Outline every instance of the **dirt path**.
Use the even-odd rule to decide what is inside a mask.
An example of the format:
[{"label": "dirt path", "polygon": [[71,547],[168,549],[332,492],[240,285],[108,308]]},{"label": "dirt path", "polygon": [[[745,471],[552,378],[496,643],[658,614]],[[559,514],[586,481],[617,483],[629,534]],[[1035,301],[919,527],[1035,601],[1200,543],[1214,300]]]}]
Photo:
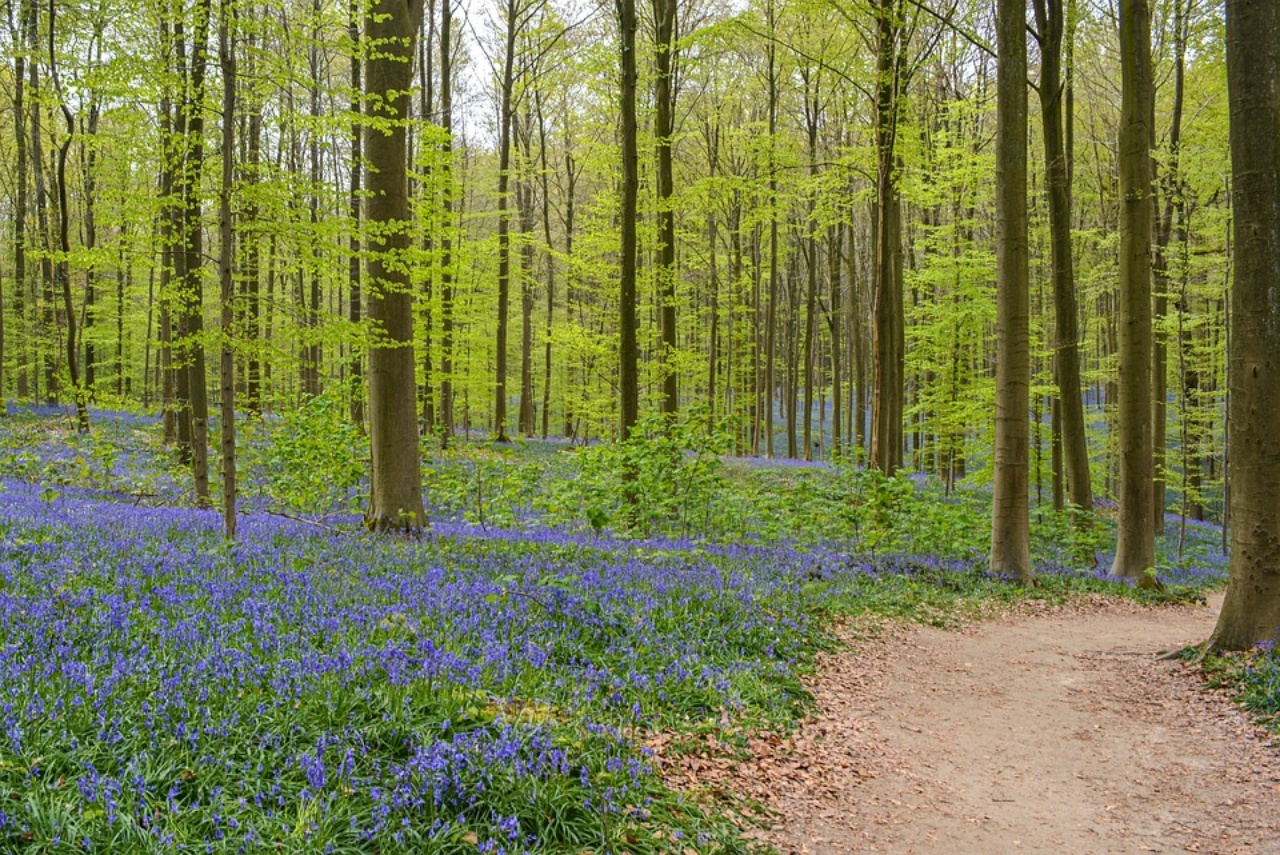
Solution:
[{"label": "dirt path", "polygon": [[1005,618],[960,630],[892,629],[892,638],[825,659],[813,685],[821,711],[791,739],[760,740],[756,759],[734,769],[740,785],[780,814],[768,837],[784,853],[1118,853],[1163,852],[1280,853],[1280,755],[1226,698],[1205,693],[1197,676],[1184,664],[1155,660],[1155,652],[1204,639],[1214,624],[1213,608],[1144,609],[1127,603]]}]

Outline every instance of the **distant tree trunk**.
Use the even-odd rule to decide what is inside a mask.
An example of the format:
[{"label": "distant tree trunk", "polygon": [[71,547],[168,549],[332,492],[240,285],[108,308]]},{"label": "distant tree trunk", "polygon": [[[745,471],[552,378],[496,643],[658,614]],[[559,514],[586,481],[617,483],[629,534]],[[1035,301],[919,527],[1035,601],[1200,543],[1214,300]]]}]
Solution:
[{"label": "distant tree trunk", "polygon": [[620,293],[619,349],[620,437],[625,441],[637,422],[639,405],[638,359],[636,223],[638,188],[638,141],[636,109],[637,74],[635,53],[637,24],[634,0],[616,0],[620,27],[620,138],[622,165],[620,220]]},{"label": "distant tree trunk", "polygon": [[[260,280],[261,258],[261,238],[258,224],[260,213],[256,199],[252,191],[247,193],[242,219],[250,229],[245,239],[245,263],[242,280],[243,306],[242,327],[237,331],[247,352],[245,367],[245,409],[254,416],[262,414],[262,379],[263,367],[260,326],[262,313]],[[249,111],[247,134],[247,184],[257,184],[260,178],[262,133],[262,106],[255,98]],[[353,252],[357,272],[359,267],[358,256]],[[250,34],[251,56],[254,37]],[[252,74],[254,69],[250,67],[247,71]]]},{"label": "distant tree trunk", "polygon": [[308,53],[310,93],[309,111],[312,122],[308,132],[309,187],[308,195],[311,253],[308,299],[304,311],[307,330],[307,340],[304,352],[304,394],[309,397],[318,396],[322,390],[322,372],[323,354],[321,340],[322,267],[325,261],[319,236],[320,210],[319,192],[322,179],[320,155],[320,35],[321,0],[313,0],[311,44]]},{"label": "distant tree trunk", "polygon": [[534,198],[532,177],[527,172],[532,163],[532,140],[531,115],[525,110],[518,133],[524,170],[517,183],[516,197],[520,232],[519,277],[521,304],[521,329],[519,430],[524,437],[532,437],[536,431],[536,418],[533,383],[533,321],[534,297],[533,288],[534,240]]},{"label": "distant tree trunk", "polygon": [[[83,198],[82,221],[84,249],[91,252],[97,248],[97,213],[96,209],[97,181],[97,137],[101,115],[100,94],[96,88],[89,92],[88,114],[81,140],[81,155]],[[84,358],[84,395],[88,401],[94,399],[96,382],[97,354],[91,331],[96,319],[96,272],[94,262],[86,264],[84,275],[83,328],[81,335]],[[95,62],[101,66],[101,24],[95,24],[93,36]]]},{"label": "distant tree trunk", "polygon": [[[348,8],[348,33],[352,46],[350,62],[351,101],[350,108],[353,118],[350,132],[349,195],[348,208],[351,221],[351,231],[348,241],[349,260],[348,265],[348,318],[353,328],[358,329],[362,319],[362,308],[361,217],[362,135],[362,70],[360,20],[361,0],[350,0]],[[349,396],[350,420],[363,428],[365,418],[364,405],[364,391],[361,387],[363,372],[363,362],[359,347],[353,347],[348,365],[350,381]],[[445,0],[446,10],[449,0]]]},{"label": "distant tree trunk", "polygon": [[209,500],[208,443],[208,394],[205,349],[203,340],[203,280],[201,273],[204,257],[202,209],[199,189],[204,158],[204,104],[211,8],[210,0],[198,0],[194,7],[194,28],[187,81],[188,87],[180,106],[179,137],[183,146],[178,184],[180,227],[178,254],[182,256],[180,277],[182,326],[190,419],[191,453],[195,501],[204,506]]},{"label": "distant tree trunk", "polygon": [[992,519],[991,572],[1027,583],[1033,576],[1030,553],[1028,493],[1029,474],[1030,320],[1027,221],[1027,65],[1025,0],[997,0],[998,59],[996,161],[997,230],[997,303],[996,406]]},{"label": "distant tree trunk", "polygon": [[69,210],[66,171],[66,163],[70,147],[75,135],[75,125],[71,110],[67,107],[58,74],[55,47],[55,0],[50,0],[48,25],[49,33],[48,46],[51,76],[66,125],[66,135],[57,148],[56,188],[58,196],[59,260],[57,267],[57,277],[60,285],[66,329],[65,342],[69,376],[77,414],[77,427],[80,432],[87,432],[89,428],[86,391],[80,377],[78,353],[77,322],[70,278]]},{"label": "distant tree trunk", "polygon": [[[778,183],[776,145],[777,122],[779,107],[779,85],[775,43],[771,39],[766,46],[768,69],[768,150],[769,262],[764,364],[764,386],[761,402],[764,412],[764,454],[767,459],[774,458],[774,415],[777,387],[776,374],[776,342],[778,287],[778,215]],[[768,23],[771,33],[776,25],[774,0],[767,2]]]},{"label": "distant tree trunk", "polygon": [[828,273],[830,293],[830,310],[827,315],[831,344],[832,416],[832,454],[839,459],[845,447],[842,440],[843,375],[841,330],[842,320],[841,271],[842,225],[836,224],[827,228],[827,239]]},{"label": "distant tree trunk", "polygon": [[655,142],[657,158],[657,183],[658,241],[655,275],[660,305],[660,325],[663,351],[661,360],[663,383],[662,412],[673,418],[679,407],[677,361],[676,292],[675,229],[673,159],[675,122],[677,38],[677,0],[653,0],[655,27]]},{"label": "distant tree trunk", "polygon": [[503,73],[500,83],[498,206],[498,308],[495,362],[494,437],[499,443],[508,441],[506,430],[507,412],[507,376],[510,288],[511,278],[510,203],[510,180],[514,86],[514,68],[518,22],[518,0],[505,0],[506,18],[505,49]]},{"label": "distant tree trunk", "polygon": [[[710,321],[708,352],[708,381],[707,400],[709,425],[714,425],[717,408],[717,392],[719,368],[720,331],[719,278],[717,258],[718,250],[718,222],[714,201],[708,206],[707,221],[709,313]],[[709,180],[714,184],[718,173],[720,126],[708,119],[704,127],[704,138],[707,146],[708,172]]]},{"label": "distant tree trunk", "polygon": [[445,132],[441,154],[441,168],[444,172],[442,207],[444,225],[440,232],[441,340],[440,393],[440,422],[442,430],[441,444],[446,446],[452,440],[455,427],[454,404],[454,335],[455,293],[453,263],[454,190],[452,142],[453,122],[452,76],[453,64],[451,0],[442,0],[440,31],[440,92],[441,126]]},{"label": "distant tree trunk", "polygon": [[[174,334],[170,293],[173,265],[173,224],[174,134],[171,97],[167,87],[159,104],[161,166],[158,182],[161,205],[157,218],[157,237],[159,244],[159,336],[158,359],[160,368],[163,438],[166,446],[179,442],[176,377],[173,361],[173,348]],[[162,39],[167,51],[172,50],[171,38],[167,24],[161,22]]]},{"label": "distant tree trunk", "polygon": [[1280,133],[1280,100],[1280,7],[1272,0],[1226,0],[1227,54],[1235,231],[1234,255],[1235,281],[1231,291],[1229,460],[1230,580],[1224,604],[1209,646],[1217,650],[1245,650],[1257,643],[1280,640],[1280,460],[1275,431],[1280,422]]},{"label": "distant tree trunk", "polygon": [[868,391],[867,386],[866,346],[864,331],[861,318],[865,308],[859,294],[857,259],[855,248],[856,233],[853,227],[849,225],[847,263],[850,303],[848,314],[852,368],[850,404],[851,431],[855,456],[869,453],[867,430]]},{"label": "distant tree trunk", "polygon": [[[422,301],[423,329],[421,406],[421,432],[425,435],[433,434],[436,423],[435,373],[431,339],[433,333],[434,269],[429,262],[423,265]],[[418,53],[419,86],[418,90],[420,120],[429,123],[434,103],[435,17],[435,0],[426,0],[424,15],[424,32],[419,40]],[[431,176],[435,169],[434,161],[430,159],[425,163],[423,180],[424,200],[429,210],[433,210],[435,186]],[[425,258],[431,259],[437,228],[433,225],[422,231],[422,247]],[[419,157],[428,157],[426,149],[435,145],[424,134]]]},{"label": "distant tree trunk", "polygon": [[552,345],[556,264],[554,256],[551,224],[549,174],[547,155],[546,125],[540,92],[535,91],[535,108],[538,122],[541,198],[541,210],[546,251],[546,307],[542,402],[541,435],[544,440],[548,437],[551,399],[552,361]]},{"label": "distant tree trunk", "polygon": [[[132,267],[126,257],[126,243],[129,229],[125,226],[120,230],[116,276],[116,331],[115,378],[115,392],[118,397],[123,397],[126,392],[131,390],[131,382],[126,382],[125,352],[126,348],[125,323],[125,294],[131,279]],[[143,371],[145,399],[145,381],[148,361],[144,359]],[[148,340],[151,333],[148,329]]]},{"label": "distant tree trunk", "polygon": [[407,125],[415,40],[421,24],[424,0],[377,0],[365,15],[365,43],[373,48],[365,64],[365,106],[378,125],[364,128],[364,148],[369,164],[365,215],[369,224],[368,315],[374,329],[369,352],[369,407],[372,462],[370,503],[365,522],[373,530],[415,532],[425,525],[417,425],[412,296],[403,258],[409,247],[409,212],[407,170]]},{"label": "distant tree trunk", "polygon": [[896,142],[902,63],[901,54],[903,0],[879,0],[875,11],[877,22],[877,84],[875,94],[875,127],[877,167],[874,327],[874,374],[872,403],[871,463],[886,475],[893,475],[902,464],[905,394],[904,362],[905,354],[905,328],[902,279],[901,209],[897,172]]},{"label": "distant tree trunk", "polygon": [[1120,28],[1122,68],[1122,101],[1119,153],[1121,209],[1120,266],[1118,450],[1120,459],[1120,510],[1117,550],[1111,573],[1116,577],[1141,580],[1145,570],[1155,567],[1151,410],[1152,325],[1151,320],[1151,230],[1152,218],[1151,133],[1153,85],[1150,46],[1150,13],[1148,0],[1120,0]]},{"label": "distant tree trunk", "polygon": [[[28,67],[28,88],[32,96],[30,130],[30,152],[33,171],[38,237],[42,252],[40,268],[41,280],[40,299],[35,302],[34,310],[38,319],[36,341],[37,366],[33,366],[35,385],[33,396],[39,397],[39,378],[43,373],[45,402],[51,405],[57,402],[57,368],[56,355],[46,342],[53,336],[56,321],[53,289],[54,281],[48,211],[48,197],[46,184],[41,113],[41,92],[38,62],[31,61]],[[40,49],[38,27],[40,0],[31,0],[28,10],[26,39],[28,51],[34,56]]]},{"label": "distant tree trunk", "polygon": [[[15,289],[13,303],[13,315],[17,322],[16,329],[17,336],[24,336],[26,327],[24,292],[27,285],[26,256],[29,166],[27,144],[27,118],[25,104],[26,76],[26,52],[18,48],[14,55],[13,102],[15,138],[16,175],[13,246]],[[24,343],[18,349],[16,387],[17,398],[26,400],[29,393]],[[19,29],[11,34],[14,45],[19,45],[27,26],[25,20],[30,7],[24,4],[20,9]],[[3,374],[4,354],[0,352],[0,415],[4,415],[3,402]],[[3,317],[3,306],[0,300],[0,317]]]},{"label": "distant tree trunk", "polygon": [[[565,257],[573,259],[576,222],[576,187],[580,168],[574,159],[572,150],[569,144],[569,129],[566,121],[565,132],[565,203],[563,219],[565,230]],[[576,304],[579,320],[582,310],[580,297],[575,288],[575,274],[571,265],[566,271],[565,301],[567,314],[571,313]],[[571,439],[575,433],[574,425],[573,396],[566,393],[563,397],[565,402],[564,409],[564,436]],[[575,373],[572,365],[568,365],[566,372],[567,382],[572,380]]]},{"label": "distant tree trunk", "polygon": [[1162,209],[1156,222],[1153,264],[1154,295],[1153,322],[1154,339],[1152,377],[1153,468],[1154,472],[1153,514],[1154,532],[1157,537],[1164,534],[1164,515],[1166,504],[1166,475],[1168,337],[1163,327],[1167,316],[1170,279],[1168,268],[1168,248],[1173,232],[1174,217],[1178,208],[1177,197],[1181,195],[1180,158],[1181,128],[1185,87],[1186,21],[1190,14],[1183,15],[1185,0],[1174,0],[1174,82],[1172,112],[1170,123],[1168,162],[1158,182],[1162,198]]},{"label": "distant tree trunk", "polygon": [[1034,0],[1035,16],[1040,40],[1041,68],[1039,95],[1041,109],[1051,241],[1056,336],[1055,349],[1055,373],[1059,389],[1055,411],[1061,430],[1061,452],[1064,458],[1067,484],[1072,504],[1087,517],[1092,511],[1092,488],[1081,392],[1078,319],[1071,240],[1071,191],[1070,156],[1064,124],[1072,121],[1070,114],[1064,115],[1063,102],[1067,88],[1064,84],[1061,65],[1064,35],[1068,21],[1061,0]]},{"label": "distant tree trunk", "polygon": [[223,83],[221,145],[222,170],[219,200],[220,250],[219,265],[220,287],[220,321],[222,336],[220,351],[221,400],[220,404],[224,534],[228,540],[236,537],[236,460],[235,377],[233,311],[235,294],[233,273],[234,251],[234,230],[231,201],[234,180],[235,154],[234,148],[236,67],[234,34],[230,31],[235,22],[234,0],[221,0],[219,35],[219,57]]},{"label": "distant tree trunk", "polygon": [[[807,461],[813,459],[812,418],[815,370],[814,359],[814,341],[817,334],[818,266],[818,231],[816,219],[816,195],[811,195],[808,204],[808,220],[806,224],[807,268],[807,299],[803,351],[804,392],[803,415],[803,458]],[[806,131],[809,150],[809,174],[815,185],[819,170],[817,157],[818,126],[820,118],[820,82],[814,74],[813,90],[810,97],[808,80],[806,79],[805,115]]]}]

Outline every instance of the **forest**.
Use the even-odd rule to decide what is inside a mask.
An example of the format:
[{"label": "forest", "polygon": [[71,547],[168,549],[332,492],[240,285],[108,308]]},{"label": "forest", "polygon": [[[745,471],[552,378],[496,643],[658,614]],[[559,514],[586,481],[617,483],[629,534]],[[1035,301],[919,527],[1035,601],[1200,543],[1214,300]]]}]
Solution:
[{"label": "forest", "polygon": [[723,787],[708,769],[748,761],[772,733],[803,743],[805,717],[824,714],[822,657],[869,642],[850,625],[886,634],[1099,602],[1179,616],[1207,598],[1216,614],[1182,653],[1273,730],[1280,712],[1280,379],[1280,104],[1280,14],[1269,0],[663,0],[584,4],[562,0],[8,0],[0,43],[0,281],[0,850],[18,852],[789,852],[767,832],[776,796]]}]

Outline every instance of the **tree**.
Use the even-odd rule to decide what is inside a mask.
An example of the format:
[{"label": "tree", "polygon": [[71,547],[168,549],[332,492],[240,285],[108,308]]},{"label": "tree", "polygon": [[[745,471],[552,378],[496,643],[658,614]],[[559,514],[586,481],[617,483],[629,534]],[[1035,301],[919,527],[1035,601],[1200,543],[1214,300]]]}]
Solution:
[{"label": "tree", "polygon": [[676,322],[676,238],[674,202],[673,154],[675,127],[677,40],[678,35],[677,0],[653,0],[655,61],[655,133],[657,154],[657,199],[659,227],[656,270],[662,349],[662,412],[673,418],[679,408],[678,375],[675,356],[678,345]]},{"label": "tree", "polygon": [[1280,448],[1276,443],[1276,429],[1280,422],[1280,101],[1280,8],[1271,0],[1227,0],[1227,58],[1231,120],[1230,141],[1235,219],[1235,280],[1231,295],[1229,464],[1230,494],[1230,583],[1209,647],[1218,650],[1239,650],[1280,637]]},{"label": "tree", "polygon": [[1150,12],[1148,0],[1120,0],[1120,51],[1122,67],[1122,95],[1119,149],[1121,219],[1119,272],[1120,288],[1118,328],[1119,372],[1118,441],[1120,478],[1118,544],[1111,575],[1140,581],[1155,564],[1153,524],[1154,502],[1151,412],[1152,322],[1151,289],[1152,163],[1151,159],[1153,79],[1150,46]]},{"label": "tree", "polygon": [[874,374],[872,408],[871,463],[883,473],[890,476],[901,466],[903,447],[903,425],[905,401],[904,355],[903,256],[901,226],[902,217],[898,173],[897,139],[905,72],[904,39],[905,0],[876,0],[876,83],[874,97],[876,156],[874,347]]},{"label": "tree", "polygon": [[1092,488],[1081,391],[1078,316],[1071,238],[1071,134],[1065,126],[1074,121],[1070,112],[1064,109],[1070,83],[1062,78],[1062,56],[1070,9],[1064,9],[1064,0],[1033,0],[1041,63],[1038,91],[1041,111],[1051,242],[1055,328],[1054,365],[1059,393],[1059,414],[1062,448],[1071,503],[1086,516],[1092,512]]},{"label": "tree", "polygon": [[409,247],[409,212],[407,161],[407,124],[415,42],[423,16],[424,0],[376,0],[365,14],[365,124],[363,141],[368,167],[365,218],[368,231],[368,317],[372,325],[369,353],[369,406],[371,461],[371,495],[365,523],[373,530],[415,532],[425,525],[417,425],[412,296],[405,257]]},{"label": "tree", "polygon": [[635,55],[637,22],[634,0],[617,0],[620,32],[620,137],[622,168],[620,226],[620,257],[619,348],[620,372],[619,392],[620,419],[619,432],[621,439],[626,440],[638,420],[639,406],[636,265],[636,223],[638,188],[638,139],[636,109],[637,72]]},{"label": "tree", "polygon": [[75,123],[71,112],[66,103],[58,71],[55,47],[56,22],[54,1],[50,0],[49,6],[48,39],[50,74],[62,114],[66,124],[66,132],[57,148],[56,189],[58,196],[58,230],[59,234],[57,274],[65,313],[65,330],[67,366],[76,408],[78,431],[87,432],[89,428],[86,391],[80,377],[78,352],[77,323],[71,283],[69,230],[70,222],[66,169],[67,156],[75,133]]},{"label": "tree", "polygon": [[228,540],[236,537],[236,435],[235,412],[235,367],[233,347],[234,253],[234,227],[232,209],[235,157],[236,66],[234,28],[236,16],[233,0],[221,0],[219,20],[219,59],[223,85],[221,143],[222,170],[219,197],[219,218],[220,254],[219,258],[221,342],[220,349],[220,403],[224,533]]},{"label": "tree", "polygon": [[1028,475],[1030,361],[1028,244],[1027,239],[1027,66],[1025,0],[999,0],[997,7],[998,60],[996,201],[997,211],[998,294],[997,301],[995,467],[993,491],[991,569],[995,574],[1029,582],[1033,576],[1030,555]]}]

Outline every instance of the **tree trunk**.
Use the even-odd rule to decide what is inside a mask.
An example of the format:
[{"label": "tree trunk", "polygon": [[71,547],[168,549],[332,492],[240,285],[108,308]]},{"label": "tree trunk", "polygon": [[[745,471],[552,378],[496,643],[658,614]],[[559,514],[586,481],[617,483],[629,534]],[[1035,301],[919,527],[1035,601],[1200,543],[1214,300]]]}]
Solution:
[{"label": "tree trunk", "polygon": [[[242,279],[243,315],[238,333],[246,351],[244,397],[246,410],[255,417],[262,414],[262,384],[263,366],[260,327],[262,308],[260,280],[261,258],[261,237],[259,229],[259,209],[253,190],[249,188],[241,223],[247,223],[250,230],[243,239],[245,260]],[[247,166],[246,183],[253,185],[258,183],[260,178],[262,135],[262,104],[255,99],[249,112],[247,134]],[[249,37],[250,51],[248,56],[252,57],[255,38],[251,33]],[[353,251],[358,277],[359,260]],[[254,70],[251,66],[247,71],[252,74]]]},{"label": "tree trunk", "polygon": [[[16,175],[13,248],[15,288],[13,304],[13,315],[17,322],[15,332],[24,337],[26,330],[24,293],[27,283],[26,260],[27,233],[28,183],[27,119],[25,105],[26,75],[26,56],[24,50],[15,50],[14,65],[14,94],[13,98],[16,166]],[[19,400],[26,400],[29,394],[24,344],[18,350],[16,378],[16,393]],[[26,20],[30,7],[24,4],[21,8],[19,31],[12,34],[13,43],[17,46],[27,28]],[[0,352],[0,399],[3,399],[3,373],[4,354]],[[5,413],[0,405],[0,416]],[[0,317],[4,306],[0,305]]]},{"label": "tree trunk", "polygon": [[552,375],[552,343],[554,312],[555,276],[556,269],[553,247],[550,206],[550,173],[547,160],[547,148],[546,125],[540,92],[535,91],[535,109],[538,123],[541,197],[541,209],[544,237],[546,244],[546,305],[542,401],[541,436],[546,439],[549,433]]},{"label": "tree trunk", "polygon": [[843,370],[843,350],[841,338],[842,313],[841,276],[841,249],[843,228],[839,223],[828,227],[827,236],[828,273],[830,293],[830,310],[828,314],[828,324],[831,342],[832,424],[832,453],[837,459],[841,456],[845,447],[842,441]]},{"label": "tree trunk", "polygon": [[997,303],[996,406],[992,519],[991,569],[994,574],[1027,583],[1032,579],[1028,503],[1030,360],[1030,306],[1027,226],[1027,64],[1025,2],[1021,0],[997,0],[998,59],[996,161],[997,229]]},{"label": "tree trunk", "polygon": [[514,67],[518,21],[518,0],[506,0],[506,24],[504,66],[501,82],[499,125],[498,226],[498,308],[495,362],[494,437],[497,442],[507,442],[506,426],[507,416],[507,375],[510,289],[511,279],[510,214],[510,182],[513,112]]},{"label": "tree trunk", "polygon": [[807,264],[807,295],[803,350],[804,393],[803,414],[803,460],[813,460],[812,417],[815,369],[814,360],[814,341],[817,334],[818,271],[818,227],[816,219],[816,183],[819,170],[817,158],[818,125],[820,118],[820,98],[819,81],[814,79],[811,99],[806,87],[806,128],[809,151],[809,175],[815,186],[808,202],[808,220],[806,224]]},{"label": "tree trunk", "polygon": [[1168,267],[1168,248],[1173,232],[1174,215],[1178,208],[1177,197],[1181,195],[1180,158],[1181,127],[1184,96],[1185,60],[1187,35],[1184,14],[1184,0],[1174,0],[1174,87],[1169,140],[1168,162],[1158,182],[1163,200],[1155,231],[1155,248],[1153,262],[1154,297],[1153,316],[1154,338],[1152,378],[1153,467],[1154,471],[1153,516],[1155,536],[1163,536],[1167,477],[1166,473],[1168,338],[1163,326],[1168,312],[1170,281]]},{"label": "tree trunk", "polygon": [[1276,427],[1280,422],[1280,103],[1280,7],[1271,0],[1227,0],[1227,55],[1235,229],[1234,257],[1235,281],[1231,291],[1229,460],[1230,582],[1210,647],[1219,650],[1240,650],[1280,638],[1280,449],[1276,442]]},{"label": "tree trunk", "polygon": [[877,84],[875,94],[875,127],[877,167],[875,276],[871,453],[871,463],[886,475],[893,475],[902,464],[905,381],[904,375],[905,337],[902,278],[901,214],[897,170],[896,145],[901,70],[900,45],[902,29],[902,0],[879,0],[875,12],[877,19]]},{"label": "tree trunk", "polygon": [[415,40],[421,23],[423,0],[377,0],[365,15],[365,42],[373,48],[365,64],[365,105],[378,125],[364,128],[364,148],[368,163],[366,219],[370,226],[368,246],[368,314],[373,330],[369,354],[369,408],[372,463],[370,504],[365,522],[373,530],[415,532],[425,525],[417,424],[412,298],[409,279],[403,260],[409,246],[409,210],[407,176],[407,124]]},{"label": "tree trunk", "polygon": [[187,91],[181,102],[180,138],[182,147],[178,187],[181,224],[178,254],[182,256],[182,275],[179,282],[190,420],[191,456],[195,500],[201,506],[209,501],[208,446],[208,394],[205,350],[203,340],[203,280],[201,273],[204,257],[203,227],[200,188],[204,157],[204,109],[209,30],[211,15],[210,0],[198,0],[194,8],[195,17]]},{"label": "tree trunk", "polygon": [[635,52],[637,23],[634,0],[616,0],[620,27],[620,136],[622,167],[620,210],[620,297],[619,346],[620,438],[626,440],[638,420],[639,401],[637,327],[636,221],[638,188],[638,150],[636,104],[637,77]]},{"label": "tree trunk", "polygon": [[48,44],[50,75],[66,125],[66,135],[57,149],[56,186],[58,197],[59,258],[56,271],[61,293],[66,326],[65,347],[68,371],[77,415],[77,427],[80,432],[88,432],[89,426],[86,394],[79,372],[77,321],[70,279],[70,253],[69,232],[70,216],[66,172],[66,164],[69,150],[75,135],[75,124],[72,114],[66,104],[58,74],[55,47],[56,18],[54,0],[50,0],[48,25],[49,33]]},{"label": "tree trunk", "polygon": [[222,172],[219,197],[220,255],[219,259],[221,344],[220,349],[220,406],[224,536],[231,541],[236,537],[236,460],[235,377],[233,313],[235,292],[233,272],[234,250],[234,229],[231,200],[234,178],[235,155],[234,148],[236,66],[234,35],[231,31],[237,17],[231,0],[221,0],[219,35],[219,58],[223,85],[221,143]]},{"label": "tree trunk", "polygon": [[453,125],[452,72],[453,68],[452,43],[452,0],[442,0],[440,32],[440,92],[441,126],[445,132],[441,154],[441,167],[444,173],[442,198],[443,226],[440,231],[441,339],[440,391],[440,422],[442,430],[442,447],[452,441],[455,426],[454,405],[454,309],[455,295],[453,261],[454,194],[452,139]]},{"label": "tree trunk", "polygon": [[[766,47],[768,60],[768,142],[769,268],[764,363],[764,389],[760,400],[764,410],[764,454],[767,459],[774,458],[774,413],[777,388],[776,375],[776,342],[778,287],[778,184],[776,146],[777,118],[779,107],[779,86],[775,43],[771,39]],[[770,31],[774,29],[776,21],[773,0],[767,4]]]},{"label": "tree trunk", "polygon": [[[362,131],[361,115],[362,61],[360,50],[361,38],[359,18],[361,5],[360,0],[350,0],[348,8],[348,33],[352,46],[352,55],[350,59],[350,79],[352,95],[350,109],[353,117],[350,133],[349,193],[348,206],[351,232],[348,241],[348,319],[354,329],[359,329],[362,319],[362,302],[361,225]],[[365,417],[364,406],[364,391],[361,387],[363,372],[363,362],[359,347],[353,346],[348,364],[349,382],[349,409],[351,421],[363,429]],[[447,10],[449,0],[444,1]]]},{"label": "tree trunk", "polygon": [[[92,252],[97,246],[96,187],[97,171],[97,138],[101,110],[98,89],[92,89],[89,96],[88,115],[81,138],[81,153],[83,200],[82,223],[84,248],[92,260]],[[97,351],[91,333],[96,317],[96,269],[91,259],[86,265],[84,276],[83,329],[81,335],[84,359],[84,374],[83,393],[87,401],[93,399],[96,385]],[[101,64],[101,34],[99,26],[95,26],[94,37],[96,64]]]},{"label": "tree trunk", "polygon": [[1155,566],[1151,400],[1152,327],[1151,320],[1151,225],[1152,221],[1151,134],[1153,85],[1150,46],[1150,13],[1148,0],[1120,0],[1120,40],[1122,67],[1122,94],[1119,154],[1121,213],[1119,278],[1120,282],[1118,418],[1117,432],[1120,477],[1118,543],[1111,574],[1124,579],[1143,580],[1145,571]]},{"label": "tree trunk", "polygon": [[516,196],[520,233],[519,272],[518,280],[521,304],[519,431],[524,437],[532,437],[536,431],[536,418],[533,382],[533,311],[535,302],[533,289],[534,239],[534,212],[533,183],[528,171],[532,163],[530,115],[526,110],[522,118],[519,135],[522,152],[522,164],[526,167],[518,180]]},{"label": "tree trunk", "polygon": [[307,330],[307,341],[304,350],[304,394],[308,397],[318,396],[322,390],[321,378],[323,357],[321,338],[321,314],[322,292],[321,270],[324,263],[321,241],[319,237],[321,174],[320,151],[320,25],[321,7],[320,0],[313,0],[311,44],[308,53],[310,93],[309,111],[312,122],[308,130],[308,157],[309,173],[308,210],[311,229],[308,239],[311,245],[311,256],[308,273],[308,299],[304,310]]},{"label": "tree trunk", "polygon": [[1087,520],[1092,511],[1092,488],[1081,391],[1078,320],[1071,239],[1071,195],[1070,152],[1067,147],[1064,123],[1072,121],[1069,114],[1064,117],[1063,103],[1066,90],[1061,69],[1062,48],[1067,21],[1062,0],[1034,0],[1036,21],[1041,43],[1041,74],[1039,90],[1046,169],[1045,183],[1048,199],[1055,320],[1055,373],[1059,389],[1058,402],[1054,409],[1056,424],[1060,425],[1062,454],[1071,503]]},{"label": "tree trunk", "polygon": [[660,326],[662,342],[663,413],[672,418],[678,411],[678,376],[676,354],[678,343],[676,323],[675,256],[676,242],[674,202],[673,153],[675,122],[674,114],[676,94],[675,67],[677,56],[677,0],[653,0],[655,27],[655,143],[657,159],[657,184],[658,242],[655,275],[660,311]]}]

